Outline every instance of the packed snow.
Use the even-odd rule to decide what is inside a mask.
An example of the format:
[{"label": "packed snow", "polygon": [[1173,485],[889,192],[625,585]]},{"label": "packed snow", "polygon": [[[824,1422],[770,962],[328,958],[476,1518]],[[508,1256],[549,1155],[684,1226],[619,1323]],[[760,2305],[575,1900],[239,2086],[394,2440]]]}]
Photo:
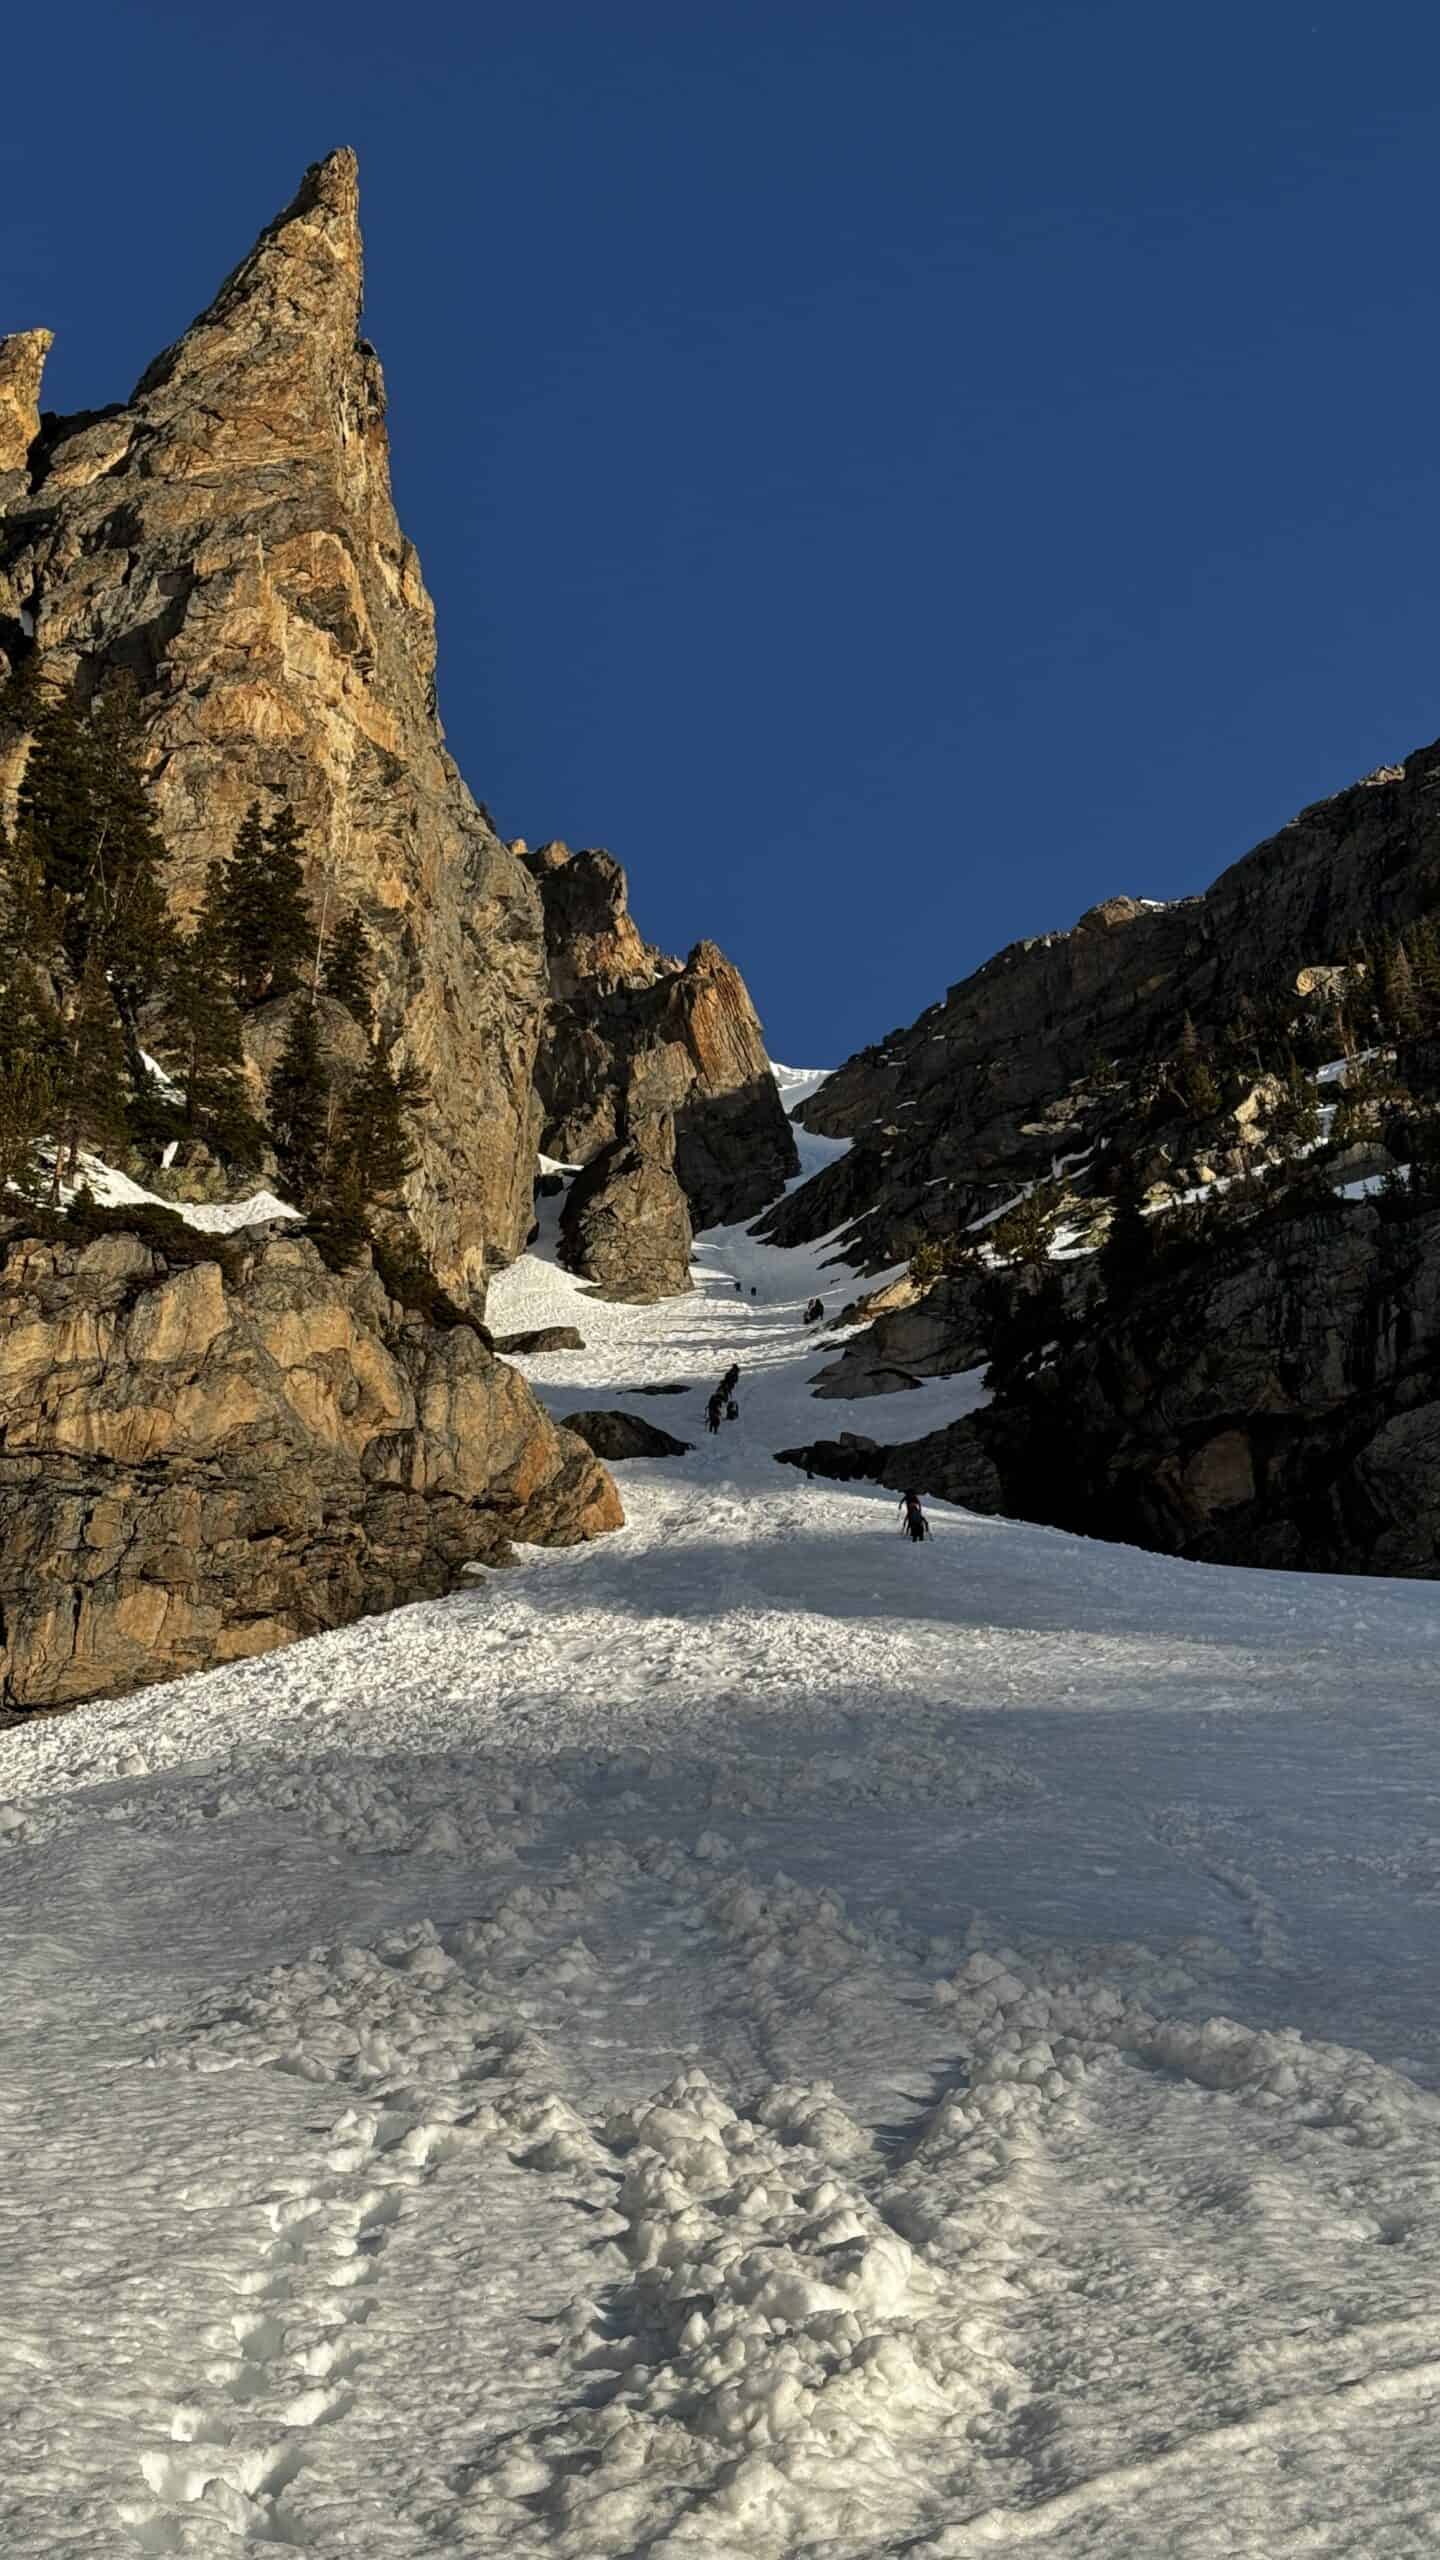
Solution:
[{"label": "packed snow", "polygon": [[[850,1275],[728,1229],[699,1240],[693,1294],[653,1308],[609,1307],[555,1267],[551,1200],[538,1246],[493,1289],[496,1326],[578,1323],[588,1348],[522,1363],[554,1412],[620,1404],[695,1443],[685,1457],[620,1468],[628,1526],[590,1549],[538,1552],[458,1593],[238,1667],[0,1734],[5,2179],[0,2184],[0,2545],[8,2556],[231,2552],[247,2539],[319,2555],[538,2554],[561,2560],[863,2560],[1035,2550],[1052,2560],[1431,2554],[1440,2518],[1440,1760],[1434,1587],[1203,1569],[933,1505],[930,1544],[902,1541],[889,1494],[810,1482],[771,1453],[799,1437],[885,1423],[809,1397],[828,1346],[800,1318],[814,1291],[836,1313]],[[967,1409],[975,1380],[933,1381],[903,1397],[905,1435]],[[703,1401],[734,1359],[740,1418],[710,1438]]]}]

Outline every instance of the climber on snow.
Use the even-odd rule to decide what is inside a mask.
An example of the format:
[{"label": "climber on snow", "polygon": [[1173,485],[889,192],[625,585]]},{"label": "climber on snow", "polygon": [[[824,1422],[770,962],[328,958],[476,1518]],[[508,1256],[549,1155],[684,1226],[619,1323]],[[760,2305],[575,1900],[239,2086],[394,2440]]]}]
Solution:
[{"label": "climber on snow", "polygon": [[712,1434],[718,1433],[724,1411],[724,1398],[717,1389],[709,1398],[706,1407],[706,1416],[707,1428]]},{"label": "climber on snow", "polygon": [[919,1492],[907,1491],[902,1496],[899,1506],[902,1531],[913,1541],[918,1543],[929,1537],[931,1533],[921,1505]]}]

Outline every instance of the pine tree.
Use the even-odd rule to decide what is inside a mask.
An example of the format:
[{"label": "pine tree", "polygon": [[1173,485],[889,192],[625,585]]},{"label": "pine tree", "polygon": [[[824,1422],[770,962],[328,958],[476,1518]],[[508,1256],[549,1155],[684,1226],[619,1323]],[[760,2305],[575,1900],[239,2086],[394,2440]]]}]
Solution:
[{"label": "pine tree", "polygon": [[1282,1155],[1290,1158],[1313,1146],[1319,1135],[1320,1119],[1314,1090],[1293,1056],[1288,1061],[1283,1090],[1271,1113],[1270,1132]]},{"label": "pine tree", "polygon": [[11,670],[0,689],[0,740],[9,743],[32,735],[42,714],[44,699],[40,682],[41,653],[32,646]]},{"label": "pine tree", "polygon": [[288,993],[311,977],[317,943],[317,927],[304,883],[303,834],[288,804],[284,802],[264,831],[269,885],[271,995]]},{"label": "pine tree", "polygon": [[209,869],[202,915],[205,927],[216,935],[236,1001],[244,1008],[292,991],[303,981],[313,954],[316,928],[304,887],[299,831],[287,806],[267,828],[258,802],[249,804],[230,855]]},{"label": "pine tree", "polygon": [[308,999],[300,1000],[291,1013],[281,1054],[269,1079],[268,1096],[270,1127],[285,1184],[302,1203],[318,1196],[328,1167],[331,1106],[331,1088],[321,1051],[315,1005]]},{"label": "pine tree", "polygon": [[1409,929],[1408,940],[1419,1027],[1432,1035],[1440,1024],[1440,931],[1433,916],[1423,916]]},{"label": "pine tree", "polygon": [[11,1190],[31,1199],[39,1195],[43,1179],[36,1151],[50,1125],[54,1095],[45,1067],[36,1052],[8,1050],[0,1059],[0,1193]]},{"label": "pine tree", "polygon": [[97,823],[90,890],[91,934],[128,1032],[138,1007],[160,983],[167,965],[172,933],[163,883],[168,852],[154,819],[141,760],[143,743],[136,690],[124,679],[102,696],[89,725],[91,786]]},{"label": "pine tree", "polygon": [[32,738],[17,798],[15,837],[19,859],[32,869],[41,888],[52,902],[66,958],[77,974],[83,969],[89,939],[86,903],[94,862],[96,817],[93,761],[83,722],[69,696],[52,704],[42,715]]},{"label": "pine tree", "polygon": [[366,1201],[383,1200],[399,1192],[415,1165],[406,1123],[428,1098],[427,1078],[413,1068],[392,1069],[382,1047],[377,1043],[350,1090],[341,1115],[341,1156]]},{"label": "pine tree", "polygon": [[101,700],[87,721],[67,696],[39,715],[18,794],[16,836],[18,850],[53,903],[66,965],[78,981],[93,950],[101,961],[122,1015],[129,1019],[162,974],[169,931],[163,883],[166,848],[153,821],[140,759],[142,741],[134,687],[120,681]]},{"label": "pine tree", "polygon": [[1115,1193],[1110,1223],[1100,1250],[1100,1268],[1108,1298],[1117,1302],[1126,1299],[1155,1263],[1155,1240],[1152,1224],[1143,1211],[1144,1189],[1134,1162],[1123,1164]]},{"label": "pine tree", "polygon": [[230,855],[209,865],[199,927],[223,954],[233,996],[240,1005],[254,1005],[268,992],[270,980],[269,919],[263,818],[258,801],[249,804]]},{"label": "pine tree", "polygon": [[1204,1118],[1212,1117],[1220,1108],[1220,1090],[1213,1070],[1197,1046],[1195,1052],[1181,1055],[1174,1080],[1184,1107],[1194,1116]]},{"label": "pine tree", "polygon": [[324,991],[344,1006],[368,1031],[373,1017],[375,987],[370,945],[358,910],[352,908],[342,917],[336,927],[325,958],[323,977]]},{"label": "pine tree", "polygon": [[1048,1264],[1050,1248],[1060,1217],[1060,1204],[1052,1186],[1037,1184],[985,1232],[994,1251],[1007,1261],[1014,1261],[1027,1268],[1044,1269]]},{"label": "pine tree", "polygon": [[214,919],[204,911],[193,933],[175,937],[157,1041],[162,1059],[184,1091],[186,1126],[233,1160],[254,1161],[260,1135],[249,1106],[239,1012],[227,982]]},{"label": "pine tree", "polygon": [[55,1157],[52,1196],[57,1196],[63,1178],[73,1178],[82,1146],[101,1150],[125,1140],[126,1054],[119,1019],[99,955],[92,951],[53,1041]]},{"label": "pine tree", "polygon": [[1381,1010],[1387,1029],[1397,1034],[1412,1032],[1418,1024],[1418,1008],[1413,970],[1404,940],[1397,939],[1387,946],[1382,960],[1379,992]]}]

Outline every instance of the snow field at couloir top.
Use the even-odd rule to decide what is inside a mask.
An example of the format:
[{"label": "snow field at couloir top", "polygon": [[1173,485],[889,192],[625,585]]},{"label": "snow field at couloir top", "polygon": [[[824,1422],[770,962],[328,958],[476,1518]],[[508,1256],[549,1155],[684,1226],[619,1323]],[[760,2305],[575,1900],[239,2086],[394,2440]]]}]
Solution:
[{"label": "snow field at couloir top", "polygon": [[[729,1229],[698,1240],[693,1295],[649,1308],[605,1306],[554,1265],[551,1202],[536,1250],[494,1285],[496,1329],[574,1322],[588,1347],[520,1363],[554,1412],[621,1404],[695,1443],[686,1457],[618,1468],[628,1525],[591,1549],[538,1553],[458,1594],[246,1664],[0,1735],[0,2100],[7,2145],[0,2199],[0,2543],[8,2556],[231,2552],[249,2540],[323,2555],[554,2554],[557,2560],[849,2560],[1034,2550],[1056,2559],[1431,2553],[1440,2519],[1439,1772],[1433,1587],[1204,1569],[933,1506],[927,1547],[900,1540],[891,1495],[806,1481],[773,1450],[842,1427],[907,1437],[973,1405],[973,1376],[856,1407],[814,1404],[806,1384],[832,1349],[800,1320],[813,1290],[835,1314],[854,1277]],[[740,1420],[706,1436],[705,1395],[738,1360]]]}]

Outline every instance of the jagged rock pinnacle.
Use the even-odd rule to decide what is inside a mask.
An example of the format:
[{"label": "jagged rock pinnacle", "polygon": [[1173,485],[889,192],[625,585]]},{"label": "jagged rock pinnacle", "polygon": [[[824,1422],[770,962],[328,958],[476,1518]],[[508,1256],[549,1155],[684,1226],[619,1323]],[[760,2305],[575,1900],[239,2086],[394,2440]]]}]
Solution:
[{"label": "jagged rock pinnacle", "polygon": [[229,372],[236,357],[263,343],[270,355],[284,350],[311,372],[354,350],[363,290],[363,257],[359,215],[358,163],[354,151],[344,147],[308,168],[292,202],[260,235],[246,258],[229,274],[205,312],[145,370],[132,397],[137,404],[164,387],[209,372]]},{"label": "jagged rock pinnacle", "polygon": [[[356,156],[345,149],[317,162],[193,325],[147,369],[130,403],[47,422],[31,444],[39,343],[9,341],[10,444],[21,467],[0,477],[0,649],[31,642],[50,683],[106,683],[121,668],[135,679],[176,907],[192,913],[211,860],[230,843],[248,801],[286,797],[305,833],[315,903],[357,907],[371,939],[387,1040],[430,1078],[432,1096],[408,1199],[427,1252],[451,1293],[480,1295],[487,1270],[520,1248],[530,1223],[534,1144],[531,1075],[546,987],[540,902],[524,868],[498,841],[446,755],[434,705],[434,619],[415,555],[394,517],[380,364],[356,335],[363,279]],[[0,804],[14,787],[19,758],[0,765]]]},{"label": "jagged rock pinnacle", "polygon": [[39,430],[38,398],[45,360],[53,343],[53,332],[40,328],[0,338],[0,474],[22,471],[26,465],[29,448]]}]

